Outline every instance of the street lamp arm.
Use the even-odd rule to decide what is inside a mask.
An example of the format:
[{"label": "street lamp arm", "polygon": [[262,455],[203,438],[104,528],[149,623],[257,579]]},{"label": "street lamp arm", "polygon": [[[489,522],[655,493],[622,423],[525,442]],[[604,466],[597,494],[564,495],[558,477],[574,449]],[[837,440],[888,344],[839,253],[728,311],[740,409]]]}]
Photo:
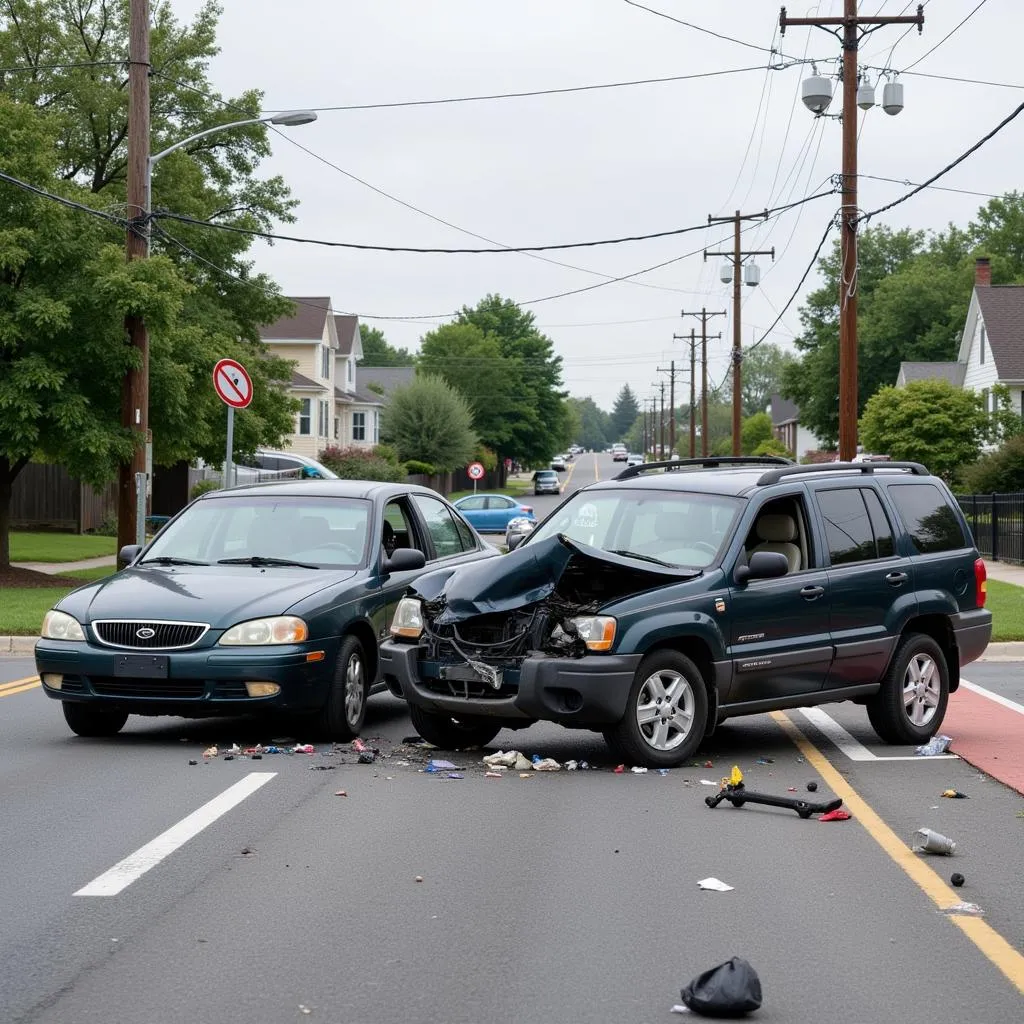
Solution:
[{"label": "street lamp arm", "polygon": [[149,162],[151,166],[169,154],[195,141],[215,133],[231,129],[265,122],[269,118],[250,118],[215,126],[194,134],[149,157]]}]

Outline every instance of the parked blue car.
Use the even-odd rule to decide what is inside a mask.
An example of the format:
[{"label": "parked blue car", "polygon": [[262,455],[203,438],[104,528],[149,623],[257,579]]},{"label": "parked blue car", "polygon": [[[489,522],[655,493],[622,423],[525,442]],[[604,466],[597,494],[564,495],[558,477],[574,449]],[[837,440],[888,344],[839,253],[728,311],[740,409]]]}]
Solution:
[{"label": "parked blue car", "polygon": [[469,524],[480,533],[504,533],[510,520],[520,517],[535,520],[533,508],[504,495],[496,494],[477,494],[464,497],[454,503],[455,507]]}]

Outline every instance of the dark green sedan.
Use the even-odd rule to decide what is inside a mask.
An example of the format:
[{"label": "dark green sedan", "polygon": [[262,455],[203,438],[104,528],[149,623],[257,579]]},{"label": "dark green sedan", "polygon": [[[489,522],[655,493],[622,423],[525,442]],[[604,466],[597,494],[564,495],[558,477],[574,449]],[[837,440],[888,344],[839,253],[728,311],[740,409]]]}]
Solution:
[{"label": "dark green sedan", "polygon": [[368,695],[378,682],[378,639],[386,634],[399,598],[424,570],[497,555],[438,493],[417,486],[338,480],[266,484],[219,491],[202,496],[173,518],[145,548],[126,547],[120,555],[127,569],[68,594],[46,615],[34,656],[45,694],[61,702],[67,723],[78,736],[116,735],[131,714],[200,717],[269,712],[296,716],[309,731],[338,740],[351,740],[363,726]]}]

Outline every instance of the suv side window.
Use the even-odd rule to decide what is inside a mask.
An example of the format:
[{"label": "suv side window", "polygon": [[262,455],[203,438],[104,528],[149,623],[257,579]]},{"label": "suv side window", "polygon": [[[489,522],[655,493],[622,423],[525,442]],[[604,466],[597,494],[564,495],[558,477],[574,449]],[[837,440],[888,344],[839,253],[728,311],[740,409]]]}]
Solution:
[{"label": "suv side window", "polygon": [[968,545],[963,531],[955,513],[939,488],[931,484],[889,485],[888,492],[897,508],[917,551],[923,554],[960,549]]},{"label": "suv side window", "polygon": [[826,538],[832,566],[892,556],[893,551],[892,536],[878,498],[870,488],[845,488],[817,491],[817,500],[825,525]]},{"label": "suv side window", "polygon": [[439,559],[462,553],[463,548],[461,537],[454,521],[446,506],[439,500],[417,494],[412,497],[424,519]]}]

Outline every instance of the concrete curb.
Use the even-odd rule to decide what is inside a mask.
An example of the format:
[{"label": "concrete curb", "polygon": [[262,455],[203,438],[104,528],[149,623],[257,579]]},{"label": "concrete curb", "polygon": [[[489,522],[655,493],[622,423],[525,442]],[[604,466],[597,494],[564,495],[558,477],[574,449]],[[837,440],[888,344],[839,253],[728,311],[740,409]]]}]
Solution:
[{"label": "concrete curb", "polygon": [[37,636],[0,636],[0,655],[33,655],[35,644],[38,638]]}]

